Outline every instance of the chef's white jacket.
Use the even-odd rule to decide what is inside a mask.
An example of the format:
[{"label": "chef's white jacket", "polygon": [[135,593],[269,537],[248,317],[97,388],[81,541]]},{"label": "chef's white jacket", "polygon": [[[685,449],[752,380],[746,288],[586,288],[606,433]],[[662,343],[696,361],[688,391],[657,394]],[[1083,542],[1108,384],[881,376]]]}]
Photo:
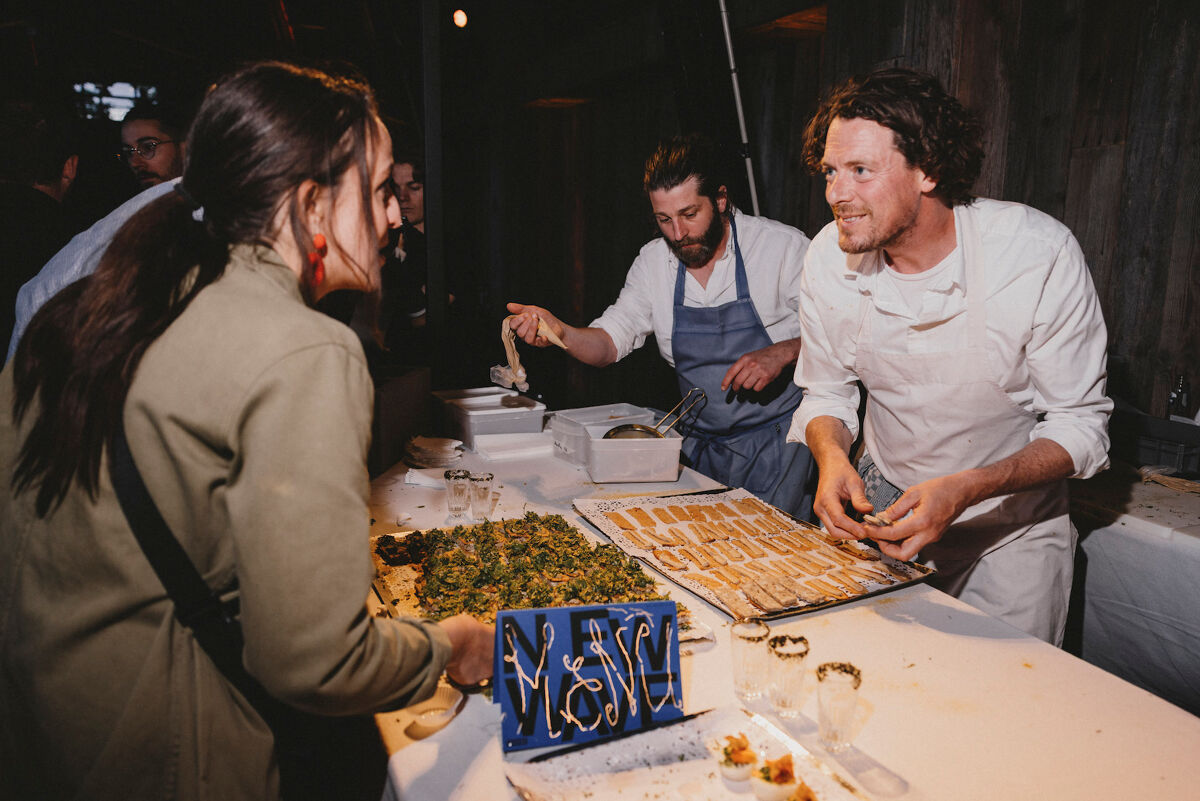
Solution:
[{"label": "chef's white jacket", "polygon": [[[810,240],[799,230],[773,220],[744,214],[735,210],[734,216],[746,270],[751,299],[767,332],[773,343],[801,336],[798,315],[801,271]],[[657,238],[644,245],[628,272],[625,284],[617,300],[589,326],[604,329],[616,344],[618,361],[644,344],[647,334],[654,333],[662,357],[674,367],[671,345],[674,317],[674,294],[679,262],[663,238]],[[684,306],[714,307],[737,299],[735,261],[731,237],[705,288],[689,272],[685,278]]]},{"label": "chef's white jacket", "polygon": [[[1105,394],[1107,333],[1094,287],[1078,242],[1064,225],[1048,215],[1021,204],[981,199],[961,210],[971,215],[979,234],[987,281],[987,346],[992,375],[1013,403],[1040,416],[1029,437],[1051,439],[1071,454],[1076,478],[1086,478],[1108,466],[1108,419],[1113,403]],[[835,416],[857,437],[859,392],[853,368],[862,315],[870,314],[877,341],[901,353],[933,353],[954,348],[966,338],[965,268],[961,242],[947,258],[954,261],[925,290],[920,313],[915,315],[883,271],[881,258],[849,256],[839,249],[836,223],[829,223],[812,242],[802,273],[800,311],[802,346],[794,380],[806,390],[788,434],[789,441],[804,442],[807,423],[819,416]]]}]

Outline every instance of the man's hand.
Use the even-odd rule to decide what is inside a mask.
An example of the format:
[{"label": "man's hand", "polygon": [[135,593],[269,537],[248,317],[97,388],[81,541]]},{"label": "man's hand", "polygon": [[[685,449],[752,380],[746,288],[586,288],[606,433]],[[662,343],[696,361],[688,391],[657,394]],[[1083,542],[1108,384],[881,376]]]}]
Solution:
[{"label": "man's hand", "polygon": [[728,369],[722,380],[721,388],[723,391],[731,388],[736,392],[745,389],[756,392],[762,391],[790,364],[794,364],[798,355],[800,339],[796,338],[782,341],[743,355]]},{"label": "man's hand", "polygon": [[904,561],[914,558],[922,547],[940,540],[947,529],[967,508],[985,499],[1020,491],[1068,477],[1075,471],[1072,460],[1066,450],[1051,440],[1038,438],[1032,441],[1016,453],[992,464],[932,479],[912,486],[884,512],[885,517],[895,522],[892,526],[872,528],[870,536],[879,543],[881,552]]},{"label": "man's hand", "polygon": [[814,502],[814,511],[831,535],[846,539],[861,539],[869,535],[868,528],[851,519],[844,511],[845,502],[849,501],[854,509],[864,513],[872,511],[872,506],[866,498],[862,479],[847,459],[843,458],[840,463],[830,465],[820,464],[818,470],[819,480]]},{"label": "man's hand", "polygon": [[562,339],[566,331],[565,327],[559,319],[547,310],[541,307],[516,303],[507,303],[508,312],[517,316],[509,322],[510,326],[522,340],[528,344],[538,347],[547,347],[551,341],[538,333],[538,320],[543,321],[555,335]]},{"label": "man's hand", "polygon": [[452,649],[451,657],[446,667],[446,673],[451,680],[462,685],[474,685],[492,676],[495,639],[495,626],[484,624],[466,614],[459,614],[438,622],[450,638]]}]

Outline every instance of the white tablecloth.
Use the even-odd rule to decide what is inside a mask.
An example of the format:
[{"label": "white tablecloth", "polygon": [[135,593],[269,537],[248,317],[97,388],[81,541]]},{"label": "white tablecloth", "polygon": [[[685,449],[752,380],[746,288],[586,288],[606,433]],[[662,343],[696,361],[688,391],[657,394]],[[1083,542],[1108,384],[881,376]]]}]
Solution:
[{"label": "white tablecloth", "polygon": [[[867,795],[878,799],[1012,800],[1017,799],[1196,799],[1200,776],[1195,757],[1200,751],[1200,719],[1131,684],[1014,629],[922,584],[832,609],[773,622],[771,628],[805,635],[810,641],[809,669],[828,660],[851,661],[863,670],[861,704],[867,718],[851,749],[835,758],[823,751],[816,741],[814,682],[810,672],[804,718],[785,728],[803,745],[857,782]],[[476,694],[451,724],[433,736],[401,747],[391,758],[388,799],[415,801],[450,799],[499,801],[516,798],[503,777],[504,760],[526,760],[532,752],[501,753],[498,708]],[[492,469],[501,488],[495,518],[531,511],[567,513],[573,498],[710,488],[713,483],[687,470],[676,485],[593,485],[583,471],[558,458],[488,463],[468,453],[465,467]],[[683,659],[685,708],[688,713],[735,702],[729,679],[728,618],[693,595],[669,585],[716,633],[716,643]],[[378,478],[372,500],[377,532],[396,530],[395,520],[405,513],[414,516],[402,529],[442,524],[445,517],[444,491],[399,483],[403,468]],[[586,531],[596,531],[569,513]]]},{"label": "white tablecloth", "polygon": [[1076,603],[1083,607],[1073,611],[1080,616],[1080,655],[1086,660],[1200,715],[1200,494],[1182,493],[1157,484],[1143,484],[1133,469],[1118,465],[1088,481],[1072,482],[1072,516],[1080,532],[1082,557],[1076,579]]}]

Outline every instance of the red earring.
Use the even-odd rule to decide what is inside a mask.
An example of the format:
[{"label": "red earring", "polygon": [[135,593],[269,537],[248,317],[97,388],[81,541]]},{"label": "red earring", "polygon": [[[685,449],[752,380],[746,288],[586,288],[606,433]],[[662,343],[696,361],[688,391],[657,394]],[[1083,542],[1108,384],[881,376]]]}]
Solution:
[{"label": "red earring", "polygon": [[323,257],[327,252],[327,245],[325,237],[319,233],[313,236],[313,242],[314,250],[309,252],[307,256],[312,272],[312,285],[317,286],[324,282],[325,272]]}]

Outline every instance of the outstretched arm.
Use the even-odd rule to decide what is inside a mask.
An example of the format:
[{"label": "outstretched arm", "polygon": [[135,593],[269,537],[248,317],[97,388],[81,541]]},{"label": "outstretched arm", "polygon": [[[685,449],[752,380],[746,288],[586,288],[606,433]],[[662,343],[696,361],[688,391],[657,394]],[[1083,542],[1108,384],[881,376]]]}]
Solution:
[{"label": "outstretched arm", "polygon": [[848,500],[859,512],[869,512],[873,509],[866,497],[864,484],[849,460],[848,453],[854,439],[842,420],[830,416],[819,416],[809,422],[805,431],[805,439],[818,466],[818,487],[814,502],[814,511],[830,533],[838,537],[858,539],[868,535],[867,528],[853,520],[845,513],[844,506]]},{"label": "outstretched arm", "polygon": [[554,315],[542,307],[517,303],[507,303],[508,311],[515,316],[510,322],[510,326],[523,341],[534,346],[545,347],[550,344],[549,340],[538,334],[538,320],[542,320],[566,345],[568,353],[585,364],[600,367],[606,366],[616,361],[617,350],[610,335],[600,328],[570,326],[563,323]]}]

